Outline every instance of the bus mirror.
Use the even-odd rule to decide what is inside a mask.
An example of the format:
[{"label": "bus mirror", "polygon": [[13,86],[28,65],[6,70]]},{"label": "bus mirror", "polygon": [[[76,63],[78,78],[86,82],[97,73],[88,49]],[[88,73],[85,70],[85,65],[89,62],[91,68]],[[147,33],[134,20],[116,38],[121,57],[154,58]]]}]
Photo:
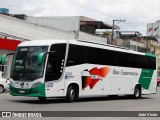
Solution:
[{"label": "bus mirror", "polygon": [[5,54],[1,56],[0,61],[1,59],[1,64],[4,65],[5,64],[5,60],[6,56],[13,55],[16,53],[7,53],[9,54]]},{"label": "bus mirror", "polygon": [[38,56],[38,64],[42,64],[43,62],[43,60],[46,54],[49,54],[57,52],[55,51],[52,51],[48,52],[40,53]]},{"label": "bus mirror", "polygon": [[5,63],[6,54],[5,54],[1,56],[1,64],[4,65]]},{"label": "bus mirror", "polygon": [[38,56],[38,64],[42,64],[43,63],[43,59],[46,53],[40,53]]}]

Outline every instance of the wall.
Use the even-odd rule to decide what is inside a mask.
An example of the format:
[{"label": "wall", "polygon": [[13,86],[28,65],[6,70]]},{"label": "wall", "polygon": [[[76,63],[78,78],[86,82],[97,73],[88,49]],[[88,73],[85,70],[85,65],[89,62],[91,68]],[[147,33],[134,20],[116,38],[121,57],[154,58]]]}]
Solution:
[{"label": "wall", "polygon": [[59,30],[70,32],[79,31],[79,21],[80,21],[78,16],[73,17],[75,16],[60,17],[60,16],[58,17],[27,17],[26,20],[28,22],[43,26],[56,29]]},{"label": "wall", "polygon": [[79,38],[78,39],[86,41],[89,41],[94,42],[107,44],[107,38],[100,37],[95,35],[93,35],[86,33],[80,31],[79,34]]},{"label": "wall", "polygon": [[30,23],[23,20],[20,20],[12,17],[1,15],[0,16],[0,32],[2,32],[13,35],[19,37],[31,40],[35,40],[52,39],[64,39],[68,40],[73,39],[71,40],[78,39],[78,38],[81,39],[88,41],[92,40],[103,43],[107,43],[106,40],[106,38],[99,37],[95,35],[87,34],[86,34],[82,32],[67,32],[59,30],[53,28],[45,27],[35,24]]},{"label": "wall", "polygon": [[155,22],[157,23],[151,23],[147,24],[147,36],[155,36],[160,42],[160,21]]},{"label": "wall", "polygon": [[58,30],[40,26],[35,24],[29,23],[23,20],[18,19],[11,17],[3,15],[0,15],[0,32],[2,32],[13,35],[19,37],[31,40],[46,39],[75,39],[75,35],[74,33],[70,33],[63,31]]}]

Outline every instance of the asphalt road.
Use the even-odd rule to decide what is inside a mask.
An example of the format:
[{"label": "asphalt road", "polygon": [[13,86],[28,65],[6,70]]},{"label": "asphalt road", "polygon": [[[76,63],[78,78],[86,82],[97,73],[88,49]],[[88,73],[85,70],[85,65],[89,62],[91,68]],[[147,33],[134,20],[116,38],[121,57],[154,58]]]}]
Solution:
[{"label": "asphalt road", "polygon": [[137,100],[129,96],[120,96],[116,98],[105,97],[97,98],[84,98],[79,100],[81,101],[72,103],[66,103],[65,100],[61,99],[48,99],[45,103],[38,101],[38,98],[28,97],[21,97],[12,96],[8,93],[4,93],[0,94],[0,109],[8,111],[6,110],[29,111],[31,110],[36,111],[160,111],[160,87],[158,87],[158,89],[157,94],[146,95],[142,95],[142,98]]},{"label": "asphalt road", "polygon": [[[157,94],[145,95],[143,95],[141,99],[135,99],[129,96],[120,96],[116,98],[105,97],[97,98],[86,98],[80,99],[80,101],[79,102],[71,103],[66,103],[65,100],[61,99],[50,99],[43,103],[43,102],[38,101],[38,99],[37,98],[27,97],[18,97],[12,96],[8,93],[4,93],[0,94],[0,111],[160,111],[160,87],[158,87],[158,89]],[[104,119],[102,118],[101,118],[102,120]],[[99,118],[94,118],[97,119]]]}]

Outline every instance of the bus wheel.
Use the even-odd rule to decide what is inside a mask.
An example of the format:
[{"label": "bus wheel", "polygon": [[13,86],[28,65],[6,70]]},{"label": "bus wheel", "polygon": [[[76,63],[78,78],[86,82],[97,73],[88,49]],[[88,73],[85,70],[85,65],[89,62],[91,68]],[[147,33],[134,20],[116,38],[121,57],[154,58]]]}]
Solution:
[{"label": "bus wheel", "polygon": [[137,99],[141,97],[141,87],[137,85],[135,88],[134,93],[134,98],[136,98]]},{"label": "bus wheel", "polygon": [[3,85],[0,85],[0,93],[4,92],[5,91]]},{"label": "bus wheel", "polygon": [[46,97],[38,97],[39,100],[43,102],[44,101],[46,101]]},{"label": "bus wheel", "polygon": [[76,92],[73,86],[69,86],[68,91],[67,89],[66,101],[69,102],[74,102],[76,98]]}]

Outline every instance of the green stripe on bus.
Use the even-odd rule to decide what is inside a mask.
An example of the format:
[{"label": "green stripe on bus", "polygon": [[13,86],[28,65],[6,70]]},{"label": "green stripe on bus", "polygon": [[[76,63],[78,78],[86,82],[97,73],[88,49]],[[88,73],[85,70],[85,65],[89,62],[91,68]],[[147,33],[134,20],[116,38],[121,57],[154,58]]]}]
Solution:
[{"label": "green stripe on bus", "polygon": [[153,74],[154,70],[146,69],[142,69],[142,71],[138,82],[142,87],[143,88],[147,90],[148,90],[150,85]]},{"label": "green stripe on bus", "polygon": [[156,57],[157,56],[153,54],[145,53],[146,56],[152,57]]},{"label": "green stripe on bus", "polygon": [[[10,83],[10,94],[14,96],[22,96],[37,97],[46,97],[45,90],[45,84],[41,84],[34,88],[25,89],[21,88],[14,88]],[[19,91],[25,91],[25,93],[21,94],[20,95]]]}]

